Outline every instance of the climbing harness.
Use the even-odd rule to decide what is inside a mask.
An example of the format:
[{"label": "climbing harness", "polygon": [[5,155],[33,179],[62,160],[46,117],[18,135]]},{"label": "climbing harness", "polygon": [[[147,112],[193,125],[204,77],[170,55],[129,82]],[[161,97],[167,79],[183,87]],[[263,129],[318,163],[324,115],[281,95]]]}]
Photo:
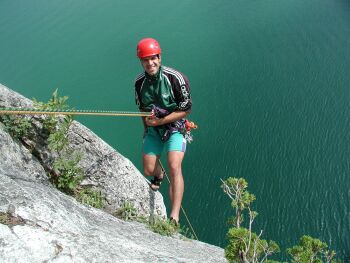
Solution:
[{"label": "climbing harness", "polygon": [[63,110],[60,109],[56,110],[42,110],[30,108],[14,108],[8,107],[6,108],[0,107],[0,115],[83,115],[106,116],[142,116],[140,117],[147,116],[152,116],[152,112],[139,112],[117,111],[106,111],[86,110],[71,110],[73,109]]},{"label": "climbing harness", "polygon": [[[197,129],[198,127],[195,123],[183,118],[183,119],[178,120],[161,126],[156,127],[156,129],[160,136],[163,142],[167,141],[174,132],[180,132],[188,143],[190,143],[194,140],[191,134],[191,129]],[[152,104],[150,106],[152,114],[152,117],[161,118],[162,118],[170,114],[171,113],[166,110]]]},{"label": "climbing harness", "polygon": [[[193,234],[197,241],[198,239],[199,241],[197,234],[196,236],[196,232],[195,232],[189,219],[185,210],[181,204],[181,210],[186,219],[187,222]],[[170,180],[162,164],[160,159],[159,158],[158,162],[163,172],[166,177],[169,184],[170,184]]]}]

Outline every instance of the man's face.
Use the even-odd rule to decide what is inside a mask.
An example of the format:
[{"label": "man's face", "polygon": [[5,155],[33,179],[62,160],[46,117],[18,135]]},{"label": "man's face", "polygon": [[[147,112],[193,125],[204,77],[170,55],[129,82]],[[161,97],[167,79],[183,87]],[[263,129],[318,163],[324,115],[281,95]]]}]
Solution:
[{"label": "man's face", "polygon": [[156,74],[159,70],[161,63],[161,56],[159,55],[155,55],[146,57],[140,59],[142,65],[144,69],[148,74],[152,76]]}]

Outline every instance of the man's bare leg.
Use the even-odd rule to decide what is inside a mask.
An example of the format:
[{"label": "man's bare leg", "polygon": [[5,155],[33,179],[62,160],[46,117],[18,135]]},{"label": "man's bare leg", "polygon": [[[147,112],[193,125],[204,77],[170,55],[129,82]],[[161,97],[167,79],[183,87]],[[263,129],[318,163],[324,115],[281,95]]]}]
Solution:
[{"label": "man's bare leg", "polygon": [[179,216],[184,190],[184,182],[182,172],[182,161],[184,157],[184,152],[176,151],[169,151],[168,154],[168,165],[170,173],[170,179],[169,194],[172,206],[170,215],[177,223],[179,220]]},{"label": "man's bare leg", "polygon": [[[143,154],[143,161],[144,171],[144,175],[149,176],[154,176],[160,178],[162,178],[162,170],[160,166],[158,161],[160,157],[161,156],[155,155],[149,155]],[[156,190],[160,187],[153,187],[155,186],[151,187],[155,190]]]}]

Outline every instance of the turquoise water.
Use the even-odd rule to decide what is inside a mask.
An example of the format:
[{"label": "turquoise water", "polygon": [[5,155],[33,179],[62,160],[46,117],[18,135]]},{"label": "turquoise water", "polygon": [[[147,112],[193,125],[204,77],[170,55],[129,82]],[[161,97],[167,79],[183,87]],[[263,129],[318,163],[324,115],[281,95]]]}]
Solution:
[{"label": "turquoise water", "polygon": [[[122,110],[135,111],[133,84],[134,77],[142,70],[135,56],[135,45],[140,38],[151,36],[158,38],[163,50],[163,63],[183,71],[190,79],[194,105],[191,117],[200,127],[194,133],[194,141],[188,149],[183,167],[186,186],[183,205],[201,241],[225,247],[226,220],[232,213],[230,202],[220,189],[220,179],[232,176],[247,178],[250,190],[258,197],[254,207],[259,213],[255,227],[257,233],[263,228],[265,238],[277,241],[283,250],[293,245],[304,233],[319,238],[328,243],[345,262],[350,262],[350,136],[350,88],[350,2],[340,0],[280,1],[276,0],[234,1],[180,1],[176,3],[169,1],[97,1],[13,1],[1,0],[0,5],[0,82],[30,98],[47,100],[54,89],[58,88],[61,94],[70,96],[69,104],[79,109]],[[139,118],[102,118],[80,117],[79,120],[141,168],[140,149],[142,126]],[[162,188],[163,195],[167,197],[167,185]]]}]

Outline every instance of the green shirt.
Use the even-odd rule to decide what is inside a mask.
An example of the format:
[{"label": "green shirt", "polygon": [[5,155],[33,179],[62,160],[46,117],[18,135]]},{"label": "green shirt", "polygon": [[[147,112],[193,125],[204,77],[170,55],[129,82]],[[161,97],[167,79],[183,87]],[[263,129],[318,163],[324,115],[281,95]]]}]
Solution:
[{"label": "green shirt", "polygon": [[135,85],[135,92],[136,102],[141,111],[150,111],[152,104],[160,108],[168,110],[169,112],[178,111],[190,111],[192,104],[190,93],[190,86],[187,77],[183,74],[169,67],[161,66],[159,71],[155,76],[151,76],[145,72],[141,74],[136,78]]}]

